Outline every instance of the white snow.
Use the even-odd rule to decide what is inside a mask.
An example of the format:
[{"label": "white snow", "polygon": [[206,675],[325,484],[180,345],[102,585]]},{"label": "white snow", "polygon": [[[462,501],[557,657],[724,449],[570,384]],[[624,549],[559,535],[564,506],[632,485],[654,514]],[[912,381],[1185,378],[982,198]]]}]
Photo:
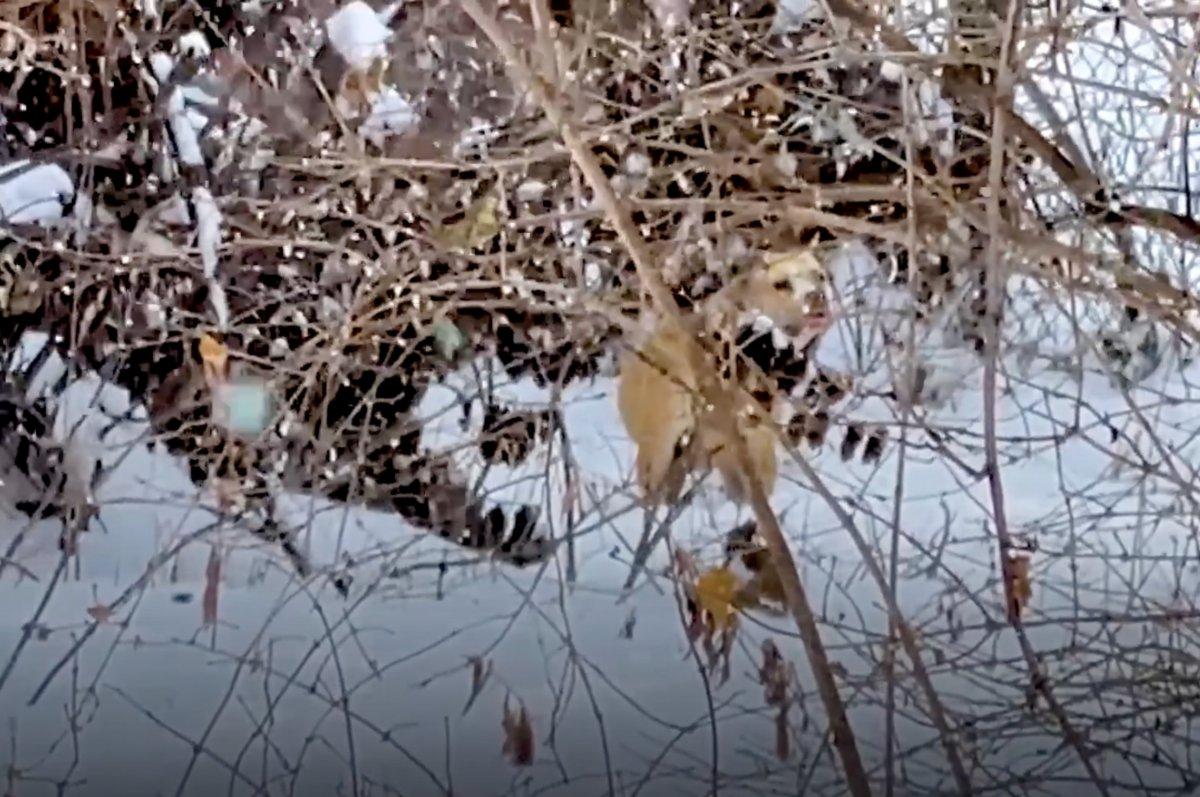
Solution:
[{"label": "white snow", "polygon": [[330,45],[341,55],[352,68],[366,70],[375,59],[387,57],[387,42],[392,33],[386,23],[398,6],[392,6],[383,12],[377,13],[366,3],[359,0],[355,0],[345,5],[326,20],[326,28]]},{"label": "white snow", "polygon": [[691,11],[691,0],[653,0],[649,4],[660,26],[668,33],[673,32],[687,21]]},{"label": "white snow", "polygon": [[205,277],[209,284],[209,297],[221,330],[227,329],[229,317],[228,301],[224,290],[218,278],[217,271],[219,259],[218,250],[220,245],[223,217],[210,191],[202,186],[193,190],[193,201],[196,217],[197,243],[200,253]]},{"label": "white snow", "polygon": [[[85,373],[74,378],[68,376],[66,363],[56,354],[51,354],[31,380],[25,391],[26,400],[47,396],[58,396],[53,403],[54,417],[49,441],[62,446],[64,455],[64,496],[70,501],[83,501],[92,497],[92,475],[97,460],[111,466],[120,455],[120,450],[135,438],[128,427],[104,436],[111,418],[127,412],[131,406],[127,392],[104,382],[95,373]],[[7,478],[13,474],[0,474],[0,519],[9,510],[12,502],[43,498],[39,493],[24,493],[30,484],[23,479]],[[47,335],[39,332],[24,334],[18,348],[17,355],[10,367],[15,371],[24,368],[47,343]],[[67,384],[61,392],[54,391],[53,386],[65,379]]]},{"label": "white snow", "polygon": [[880,76],[884,79],[896,83],[901,82],[905,71],[904,65],[896,61],[884,58],[880,64]]},{"label": "white snow", "polygon": [[193,201],[196,208],[198,244],[206,277],[211,279],[216,273],[218,258],[217,252],[221,237],[222,216],[209,190],[204,187],[197,187],[193,193]]},{"label": "white snow", "polygon": [[179,51],[188,57],[202,59],[208,57],[211,53],[211,48],[206,38],[202,32],[198,31],[192,31],[179,37],[178,42]]},{"label": "white snow", "polygon": [[787,33],[799,27],[818,7],[810,0],[782,0],[777,8],[770,32],[774,34]]},{"label": "white snow", "polygon": [[186,107],[184,94],[182,88],[177,87],[172,90],[167,106],[171,130],[180,162],[192,166],[202,166],[205,162],[200,148],[198,132],[192,117]]},{"label": "white snow", "polygon": [[214,314],[216,315],[219,329],[223,331],[227,329],[229,324],[229,314],[228,301],[224,289],[220,283],[214,279],[210,279],[209,284],[209,300],[214,310]]},{"label": "white snow", "polygon": [[165,52],[158,51],[151,54],[149,58],[150,66],[153,75],[161,87],[166,85],[175,66],[175,62],[173,58]]},{"label": "white snow", "polygon": [[533,179],[525,181],[518,185],[515,191],[516,198],[520,201],[534,201],[540,199],[549,188],[544,182]]},{"label": "white snow", "polygon": [[391,135],[401,134],[415,127],[419,121],[419,115],[411,103],[392,86],[383,89],[373,101],[371,111],[359,127],[359,135],[379,147]]},{"label": "white snow", "polygon": [[[180,162],[190,166],[203,166],[205,162],[200,146],[200,136],[210,121],[203,111],[193,107],[208,108],[215,107],[219,101],[212,93],[199,86],[189,84],[171,85],[170,80],[175,67],[175,59],[162,51],[151,54],[149,59],[151,70],[161,90],[169,90],[166,106],[168,122]],[[180,46],[194,50],[197,43],[184,44],[185,37],[180,38]]]},{"label": "white snow", "polygon": [[70,176],[60,165],[49,163],[30,166],[30,161],[22,160],[0,167],[0,223],[19,223],[52,222],[62,219],[64,207],[75,194],[75,186]]}]

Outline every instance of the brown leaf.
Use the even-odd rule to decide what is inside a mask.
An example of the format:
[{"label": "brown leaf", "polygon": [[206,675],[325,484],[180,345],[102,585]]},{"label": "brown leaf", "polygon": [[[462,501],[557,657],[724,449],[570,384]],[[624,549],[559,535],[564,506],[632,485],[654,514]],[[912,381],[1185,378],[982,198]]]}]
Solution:
[{"label": "brown leaf", "polygon": [[1013,609],[1016,615],[1022,614],[1032,598],[1032,588],[1030,567],[1032,558],[1026,554],[1016,554],[1011,557],[1009,567],[1011,594],[1014,605]]},{"label": "brown leaf", "polygon": [[787,716],[787,707],[780,709],[776,715],[775,720],[775,752],[779,761],[787,761],[790,757],[790,731]]},{"label": "brown leaf", "polygon": [[767,705],[782,708],[787,705],[791,674],[786,661],[772,640],[768,639],[762,643],[763,663],[759,670],[759,679],[764,688],[764,701]]},{"label": "brown leaf", "polygon": [[106,624],[110,623],[113,616],[113,611],[109,606],[102,604],[97,604],[86,609],[87,614],[98,624]]},{"label": "brown leaf", "polygon": [[512,764],[516,766],[527,766],[532,763],[534,756],[534,741],[532,728],[525,706],[521,702],[515,711],[511,710],[506,696],[503,709],[502,729],[504,733],[504,739],[502,753],[509,758]]},{"label": "brown leaf", "polygon": [[636,623],[636,617],[635,610],[631,608],[620,630],[619,634],[620,638],[632,640]]},{"label": "brown leaf", "polygon": [[492,660],[486,660],[478,656],[473,656],[468,659],[471,666],[471,692],[462,713],[465,716],[483,690],[492,671]]},{"label": "brown leaf", "polygon": [[205,584],[202,602],[202,625],[206,627],[216,623],[218,615],[218,609],[219,587],[221,575],[221,556],[215,544],[211,549],[205,572]]}]

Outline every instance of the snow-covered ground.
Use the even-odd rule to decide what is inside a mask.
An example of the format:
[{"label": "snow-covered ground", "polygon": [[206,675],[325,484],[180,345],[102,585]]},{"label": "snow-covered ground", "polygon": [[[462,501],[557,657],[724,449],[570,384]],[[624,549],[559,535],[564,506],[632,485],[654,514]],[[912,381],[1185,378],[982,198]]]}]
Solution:
[{"label": "snow-covered ground", "polygon": [[[618,420],[611,377],[567,389],[562,405],[580,478],[572,575],[565,542],[548,564],[520,570],[484,561],[406,527],[397,517],[290,494],[282,502],[319,574],[300,582],[282,555],[236,528],[212,528],[211,496],[198,495],[178,461],[146,449],[136,421],[99,440],[108,418],[125,410],[129,399],[87,375],[69,388],[56,425],[82,484],[94,454],[121,465],[96,491],[100,514],[70,565],[60,571],[56,525],[0,508],[0,718],[0,759],[17,779],[13,794],[51,794],[60,780],[85,794],[279,794],[706,793],[717,770],[722,793],[842,792],[804,652],[787,617],[753,614],[743,618],[728,683],[706,674],[690,654],[661,544],[631,590],[623,589],[648,522],[626,489],[633,453]],[[1033,549],[1028,631],[1054,689],[1118,793],[1179,785],[1190,764],[1200,652],[1195,635],[1197,578],[1194,367],[1170,355],[1129,393],[1105,372],[1095,343],[1071,332],[1072,299],[1026,292],[1010,314],[1012,347],[1001,365],[998,430],[1009,527]],[[897,595],[980,786],[1013,791],[1025,780],[1052,794],[1080,793],[1080,760],[1040,703],[1029,700],[1029,673],[1003,617],[990,496],[983,477],[981,366],[942,318],[914,337],[928,398],[908,421],[940,429],[974,475],[929,446],[929,435],[910,427],[900,490],[901,426],[889,401],[858,399],[846,410],[853,419],[888,426],[890,445],[879,464],[844,463],[833,444],[806,454],[888,568],[895,517],[901,529]],[[879,590],[831,509],[788,463],[772,500],[788,531],[873,777],[883,777],[886,621]],[[896,388],[883,333],[903,329],[905,297],[870,284],[878,275],[852,256],[834,266],[838,296],[857,297],[822,343],[821,360],[856,373],[867,392]],[[905,657],[899,654],[897,684],[900,794],[947,791],[952,784]],[[56,165],[11,164],[0,171],[0,221],[56,221],[75,193],[69,175]],[[484,483],[495,499],[543,504],[547,532],[562,539],[567,523],[560,452],[555,444],[519,468],[489,471]],[[1142,160],[1113,170],[1147,175],[1132,197],[1159,200],[1150,183],[1176,184],[1175,163],[1159,143],[1175,116],[1126,102],[1102,116],[1118,132],[1143,123]],[[716,563],[721,535],[748,515],[726,501],[713,479],[672,526],[672,543]],[[169,86],[173,60],[154,62],[180,162],[203,163],[205,97],[196,86]],[[778,756],[778,728],[755,679],[763,639],[772,638],[795,668],[801,700],[787,718],[788,757]],[[364,65],[387,48],[387,17],[356,1],[326,23],[326,33],[349,63]],[[358,132],[374,145],[418,118],[400,87],[383,86],[372,99]],[[513,768],[501,752],[504,701],[528,708],[537,746],[532,767]],[[220,287],[220,197],[192,196],[204,276]],[[426,442],[448,448],[459,438],[452,390],[433,389],[422,409],[431,419]],[[1060,117],[1101,100],[1058,92],[1050,62],[1038,72]],[[546,402],[545,393],[525,383],[498,389],[508,401]],[[349,599],[340,598],[325,576],[331,570],[353,574]],[[1193,280],[1190,254],[1155,253]],[[475,656],[487,662],[477,698],[471,699]],[[1107,150],[1068,122],[1081,150]],[[800,21],[814,4],[799,2],[783,26]],[[1080,322],[1091,333],[1110,321],[1097,313]],[[1163,94],[1168,83],[1146,82],[1144,94]]]},{"label": "snow-covered ground", "polygon": [[[0,648],[13,664],[0,683],[0,708],[11,719],[17,766],[29,777],[86,779],[85,793],[250,792],[349,793],[353,784],[405,784],[411,792],[477,794],[546,789],[553,793],[620,792],[697,793],[709,782],[714,742],[726,791],[790,790],[798,778],[837,792],[808,666],[788,617],[753,614],[744,619],[727,684],[704,678],[689,652],[661,545],[632,592],[622,591],[645,520],[624,487],[633,457],[616,413],[611,377],[565,391],[563,405],[574,459],[584,477],[575,537],[576,578],[568,584],[566,545],[544,568],[460,563],[471,555],[408,529],[396,517],[295,495],[283,503],[314,563],[353,574],[349,600],[340,598],[323,575],[300,583],[282,557],[235,528],[205,531],[215,521],[177,463],[140,445],[138,423],[127,424],[107,439],[106,462],[126,457],[97,493],[101,519],[81,541],[79,559],[57,576],[56,529],[14,514],[0,526],[0,544],[28,532],[1,578]],[[999,429],[1010,528],[1035,544],[1029,633],[1071,715],[1099,743],[1115,740],[1137,725],[1103,718],[1121,698],[1144,705],[1150,692],[1135,685],[1165,665],[1192,672],[1200,656],[1188,625],[1162,615],[1190,611],[1196,594],[1194,514],[1190,507],[1193,370],[1167,366],[1128,399],[1086,354],[1083,376],[1055,370],[1053,341],[1033,357],[1013,355],[1003,364]],[[900,606],[921,635],[924,659],[953,719],[974,725],[963,744],[992,773],[1004,767],[1044,780],[1052,794],[1080,769],[1051,723],[1025,707],[1028,673],[1003,619],[986,484],[929,450],[907,450],[901,505]],[[881,761],[884,616],[880,594],[833,514],[789,463],[773,499],[790,535],[869,762]],[[891,544],[900,433],[880,402],[848,409],[855,419],[891,424],[891,444],[879,465],[843,464],[834,445],[809,456],[884,560]],[[979,359],[933,335],[918,347],[941,396],[926,421],[939,429],[961,429],[954,450],[982,469]],[[548,532],[564,536],[562,457],[544,447],[529,463],[487,474],[492,498],[547,505]],[[946,782],[946,769],[901,655],[897,722],[909,786],[919,792]],[[776,760],[776,725],[755,679],[761,641],[770,636],[794,665],[805,697],[789,717],[790,758]],[[673,526],[672,541],[715,563],[721,534],[747,515],[726,501],[714,479]],[[821,359],[831,364],[869,363],[870,379],[887,381],[881,341],[847,316],[822,343]],[[510,768],[501,756],[501,715],[505,697],[529,710],[538,748],[532,768]],[[96,378],[71,386],[57,428],[91,453],[97,451]],[[429,417],[428,445],[449,448],[459,435],[454,391],[438,388],[421,408]],[[1105,755],[1104,771],[1121,782],[1179,778],[1144,761],[1130,764]],[[1169,476],[1140,480],[1113,465],[1119,457],[1145,456]],[[1163,438],[1162,451],[1131,433],[1135,406]],[[498,391],[508,401],[546,401],[545,393],[523,383]],[[475,656],[489,661],[490,673],[467,713]],[[863,316],[887,320],[888,292],[857,288],[876,302]],[[851,259],[837,267],[842,291],[864,276]],[[100,389],[110,413],[121,412],[126,397]],[[1188,740],[1163,732],[1154,742],[1167,750]],[[75,716],[77,737],[65,736],[64,710]]]}]

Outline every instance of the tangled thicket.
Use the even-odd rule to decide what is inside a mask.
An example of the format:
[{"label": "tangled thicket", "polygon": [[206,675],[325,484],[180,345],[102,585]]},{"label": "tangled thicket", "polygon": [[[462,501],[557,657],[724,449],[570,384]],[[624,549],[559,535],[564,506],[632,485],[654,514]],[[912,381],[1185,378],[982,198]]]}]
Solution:
[{"label": "tangled thicket", "polygon": [[[540,109],[514,88],[501,60],[455,3],[405,2],[393,20],[389,54],[366,72],[354,71],[323,39],[332,3],[202,3],[25,0],[0,10],[4,152],[11,159],[62,164],[80,187],[67,209],[86,222],[70,231],[11,224],[3,249],[8,282],[0,328],[8,358],[23,332],[42,329],[67,359],[128,389],[147,409],[158,438],[187,459],[196,483],[223,480],[269,524],[274,482],[393,509],[411,521],[465,544],[537,559],[547,546],[530,542],[531,508],[513,516],[476,498],[444,452],[428,449],[412,412],[427,388],[468,364],[559,387],[594,376],[644,312],[642,289],[626,254]],[[1003,19],[963,6],[944,36],[912,13],[919,46],[948,54],[945,68],[898,46],[898,17],[871,31],[853,5],[833,4],[834,19],[797,15],[766,0],[685,2],[683,22],[666,19],[667,4],[576,2],[550,3],[551,19],[539,22],[528,4],[500,2],[494,11],[531,63],[558,80],[558,94],[645,236],[680,307],[695,307],[771,253],[808,245],[825,254],[850,239],[867,244],[884,279],[908,290],[918,319],[946,321],[964,345],[983,351],[988,299],[984,267],[989,228],[1005,237],[1009,269],[1053,293],[1065,284],[1123,308],[1127,320],[1149,317],[1186,330],[1190,297],[1136,250],[1142,230],[1191,240],[1198,226],[1188,216],[1126,202],[1067,150],[1022,121],[998,85]],[[751,324],[733,331],[738,350],[767,374],[775,395],[795,396],[790,435],[819,447],[853,382],[810,363],[813,341],[798,349]],[[199,340],[215,333],[235,359],[267,376],[282,412],[256,440],[232,438],[214,424],[200,372]],[[553,430],[557,417],[498,407],[487,396],[479,448],[486,461],[513,465]],[[13,392],[2,425],[27,469],[39,460],[45,486],[57,482],[39,410]],[[419,124],[381,142],[355,133],[368,100],[384,83],[402,88],[419,112]],[[202,163],[182,163],[168,96],[176,86],[189,87],[187,113],[203,116]],[[193,229],[211,195],[223,220],[219,270],[206,280]],[[878,458],[882,438],[848,421],[842,452]],[[997,107],[1013,133],[999,165],[990,132]],[[1019,20],[1026,30],[1053,29],[1051,9],[1028,6]],[[228,326],[218,330],[212,280],[228,298]],[[553,53],[537,44],[538,24],[552,28]],[[155,53],[172,55],[169,75],[155,75]],[[1106,341],[1115,360],[1131,355],[1114,336]],[[991,210],[993,166],[1005,191]]]}]

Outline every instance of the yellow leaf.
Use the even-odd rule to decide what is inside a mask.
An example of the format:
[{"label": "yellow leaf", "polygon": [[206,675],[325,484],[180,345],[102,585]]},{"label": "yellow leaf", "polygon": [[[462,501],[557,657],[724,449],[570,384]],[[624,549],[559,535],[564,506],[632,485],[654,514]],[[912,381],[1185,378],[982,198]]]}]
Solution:
[{"label": "yellow leaf", "polygon": [[199,349],[206,379],[210,384],[222,380],[227,373],[228,363],[228,348],[212,334],[204,333],[200,340]]},{"label": "yellow leaf", "polygon": [[98,624],[106,624],[110,622],[113,615],[112,609],[104,604],[98,604],[86,609],[87,614]]},{"label": "yellow leaf", "polygon": [[740,586],[737,577],[726,567],[712,568],[701,575],[695,585],[696,600],[700,608],[712,617],[715,625],[719,628],[728,625],[735,612],[734,600]]},{"label": "yellow leaf", "polygon": [[502,728],[504,735],[502,753],[510,759],[511,763],[517,766],[529,766],[534,760],[534,736],[531,722],[525,707],[522,702],[516,710],[510,710],[506,695],[502,723]]},{"label": "yellow leaf", "polygon": [[497,213],[499,202],[495,196],[487,195],[476,201],[467,211],[463,219],[452,224],[446,225],[435,231],[434,238],[449,249],[470,250],[479,247],[493,239],[500,231],[500,225]]},{"label": "yellow leaf", "polygon": [[652,503],[660,500],[671,501],[676,498],[686,472],[682,462],[671,467],[685,448],[695,425],[693,398],[696,380],[687,363],[687,341],[682,333],[672,329],[662,329],[638,353],[626,353],[621,359],[618,383],[618,407],[624,426],[637,447],[636,474],[645,499]]}]

